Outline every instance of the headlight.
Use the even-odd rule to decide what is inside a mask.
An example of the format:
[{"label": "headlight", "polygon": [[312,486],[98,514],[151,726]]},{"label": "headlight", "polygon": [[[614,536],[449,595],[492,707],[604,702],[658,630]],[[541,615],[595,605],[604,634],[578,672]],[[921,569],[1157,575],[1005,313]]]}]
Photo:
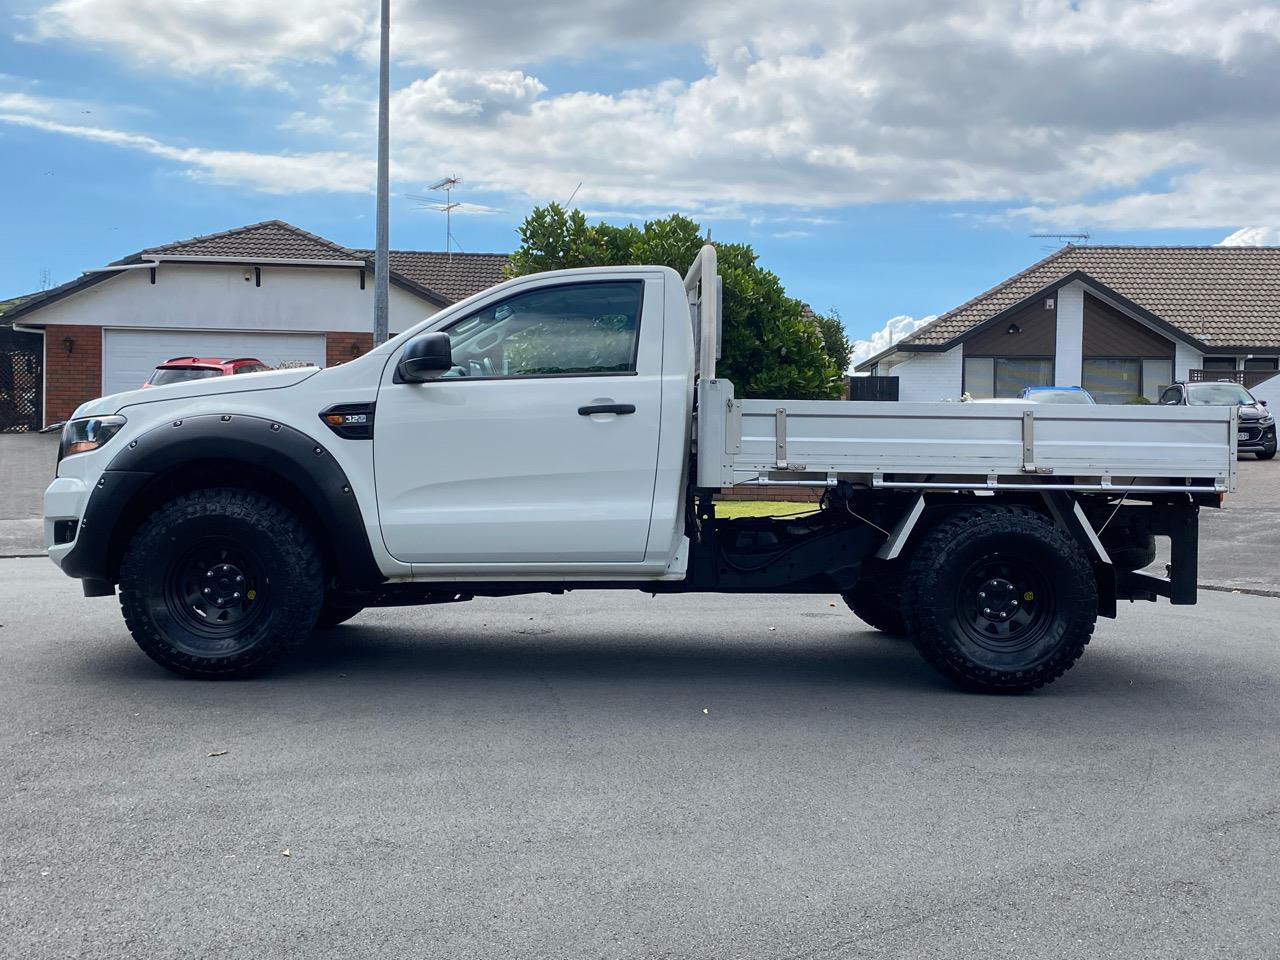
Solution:
[{"label": "headlight", "polygon": [[64,457],[93,451],[102,447],[126,424],[126,418],[119,416],[106,416],[75,419],[67,422],[62,433],[58,458],[60,462]]},{"label": "headlight", "polygon": [[1271,415],[1262,417],[1258,422],[1260,426],[1265,427],[1269,426],[1275,423],[1275,417]]}]

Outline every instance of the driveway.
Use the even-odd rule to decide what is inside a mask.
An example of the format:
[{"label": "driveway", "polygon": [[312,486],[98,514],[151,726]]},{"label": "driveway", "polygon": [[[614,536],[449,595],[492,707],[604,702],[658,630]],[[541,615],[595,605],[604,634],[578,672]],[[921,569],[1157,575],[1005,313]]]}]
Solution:
[{"label": "driveway", "polygon": [[56,434],[0,434],[0,556],[27,556],[43,552],[42,495],[54,475],[59,438]]},{"label": "driveway", "polygon": [[42,560],[0,560],[0,957],[448,958],[1029,958],[1273,958],[1280,933],[1280,649],[1274,626],[1280,600],[1208,592],[1196,608],[1140,604],[1105,622],[1078,667],[1038,695],[1004,698],[959,694],[940,681],[905,642],[871,633],[825,597],[667,597],[591,592],[366,613],[326,635],[274,677],[252,682],[185,682],[162,672],[132,646],[113,599],[86,600]]}]

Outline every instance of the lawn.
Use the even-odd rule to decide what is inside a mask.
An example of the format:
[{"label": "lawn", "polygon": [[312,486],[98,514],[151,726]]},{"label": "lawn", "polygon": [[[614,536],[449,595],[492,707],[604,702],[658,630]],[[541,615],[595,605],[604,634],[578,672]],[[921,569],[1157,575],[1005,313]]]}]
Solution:
[{"label": "lawn", "polygon": [[755,501],[716,501],[716,516],[722,518],[759,517],[780,517],[795,516],[815,512],[818,508],[817,502]]}]

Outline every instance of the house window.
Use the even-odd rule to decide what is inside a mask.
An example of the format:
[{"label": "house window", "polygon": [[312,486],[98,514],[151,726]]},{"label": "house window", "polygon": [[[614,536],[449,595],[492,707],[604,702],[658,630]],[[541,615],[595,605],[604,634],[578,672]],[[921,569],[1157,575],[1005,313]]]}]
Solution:
[{"label": "house window", "polygon": [[964,391],[975,399],[988,399],[994,396],[994,378],[993,369],[994,359],[990,357],[970,357],[964,359]]},{"label": "house window", "polygon": [[1209,371],[1222,372],[1227,371],[1234,372],[1236,369],[1236,361],[1234,357],[1204,357],[1202,361],[1202,370]]},{"label": "house window", "polygon": [[1081,386],[1091,394],[1098,403],[1128,403],[1143,394],[1142,361],[1138,359],[1114,358],[1085,358],[1083,362]]},{"label": "house window", "polygon": [[1249,371],[1277,371],[1280,367],[1280,358],[1274,357],[1263,357],[1261,358],[1249,358],[1244,361],[1244,370]]},{"label": "house window", "polygon": [[1153,358],[1144,358],[1142,362],[1142,396],[1153,402],[1158,402],[1162,392],[1172,381],[1172,361],[1167,359]]},{"label": "house window", "polygon": [[1027,386],[1053,386],[1053,359],[1047,358],[967,357],[965,361],[965,392],[975,399],[1002,398],[1018,397]]}]

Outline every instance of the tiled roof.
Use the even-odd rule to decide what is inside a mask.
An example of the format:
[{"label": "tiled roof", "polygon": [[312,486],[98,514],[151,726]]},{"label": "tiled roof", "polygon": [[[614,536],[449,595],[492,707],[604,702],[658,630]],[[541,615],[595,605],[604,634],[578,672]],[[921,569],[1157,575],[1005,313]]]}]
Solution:
[{"label": "tiled roof", "polygon": [[[371,250],[347,248],[280,220],[271,220],[149,248],[112,262],[112,267],[143,263],[148,256],[180,256],[257,259],[331,260],[336,261],[373,260]],[[503,254],[470,254],[390,250],[392,280],[441,306],[456,302],[503,281],[508,257]],[[15,320],[92,285],[111,278],[114,272],[91,271],[52,289],[5,304],[6,321]]]},{"label": "tiled roof", "polygon": [[1206,346],[1280,347],[1280,247],[1161,247],[1068,245],[990,290],[947,313],[900,341],[899,346],[943,346],[1007,309],[1079,271]]},{"label": "tiled roof", "polygon": [[[438,294],[450,302],[456,302],[506,280],[504,269],[510,261],[506,254],[480,253],[455,253],[451,255],[441,252],[391,250],[389,254],[392,272]],[[372,260],[373,250],[351,250],[354,255]]]},{"label": "tiled roof", "polygon": [[142,250],[142,255],[166,255],[290,259],[349,260],[360,258],[346,248],[280,220],[270,220],[259,223]]}]

